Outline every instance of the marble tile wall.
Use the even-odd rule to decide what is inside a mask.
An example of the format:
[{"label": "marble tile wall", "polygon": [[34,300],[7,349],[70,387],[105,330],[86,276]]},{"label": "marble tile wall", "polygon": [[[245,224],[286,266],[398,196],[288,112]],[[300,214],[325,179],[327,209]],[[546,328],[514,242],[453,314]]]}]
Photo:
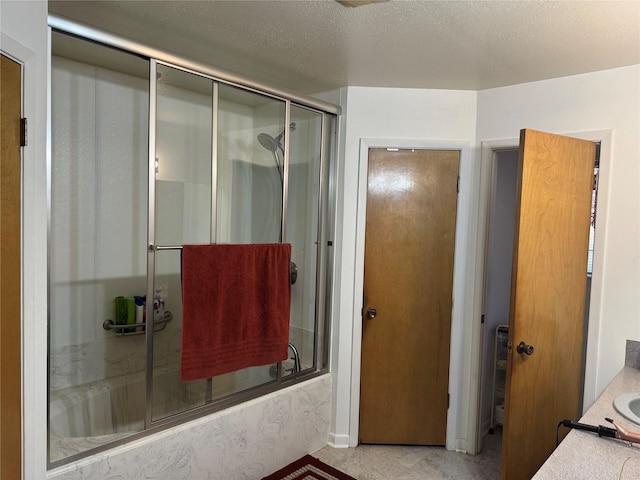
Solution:
[{"label": "marble tile wall", "polygon": [[[146,340],[144,335],[120,336],[110,331],[105,333],[102,337],[90,342],[51,348],[50,353],[50,385],[53,390],[77,386],[136,372],[143,372],[146,367]],[[178,363],[180,358],[181,324],[179,318],[169,323],[165,329],[156,333],[154,339],[154,362],[156,366],[161,366]]]},{"label": "marble tile wall", "polygon": [[[112,375],[102,379],[62,388],[52,388],[50,395],[50,459],[55,461],[109,442],[112,434],[124,432],[130,434],[142,431],[145,415],[144,410],[146,402],[144,365],[140,364],[138,351],[144,351],[143,336],[115,337],[107,340],[107,349],[97,348],[97,343],[81,345],[73,349],[66,349],[54,359],[68,359],[70,354],[76,356],[77,362],[67,362],[67,367],[94,365],[91,359],[104,355],[104,361]],[[202,405],[205,397],[206,381],[182,382],[179,377],[178,358],[166,364],[167,359],[178,355],[178,346],[169,349],[166,342],[162,342],[163,347],[154,350],[165,355],[156,355],[155,359],[157,366],[154,371],[153,419],[161,419]],[[219,398],[272,380],[275,376],[275,368],[255,367],[217,377],[213,383],[213,399]],[[68,381],[74,378],[88,379],[100,369],[80,368],[78,372],[69,371],[67,375],[60,375],[62,371],[59,367],[51,370],[59,375],[51,379]],[[311,354],[308,359],[304,353],[313,349],[313,341],[301,350],[302,368],[311,367]],[[292,373],[294,364],[292,359],[284,362],[284,376]],[[179,340],[180,336],[170,335],[165,338]],[[130,373],[125,373],[128,367],[135,370]],[[166,331],[158,334],[165,337]]]},{"label": "marble tile wall", "polygon": [[255,480],[269,474],[305,454],[315,451],[327,444],[331,412],[331,375],[327,374],[268,395],[127,444],[51,471],[46,478],[50,480],[115,480],[139,478],[183,480],[203,479],[214,480]]},{"label": "marble tile wall", "polygon": [[[94,341],[60,347],[52,347],[50,354],[50,381],[52,390],[74,387],[137,372],[143,372],[146,367],[146,340],[144,335],[120,336],[110,332],[105,332],[105,336]],[[181,323],[178,317],[168,324],[165,330],[157,332],[154,339],[154,364],[158,367],[169,365],[178,365],[180,357]],[[298,349],[303,367],[313,365],[313,331],[291,326],[290,331],[290,340]]]}]

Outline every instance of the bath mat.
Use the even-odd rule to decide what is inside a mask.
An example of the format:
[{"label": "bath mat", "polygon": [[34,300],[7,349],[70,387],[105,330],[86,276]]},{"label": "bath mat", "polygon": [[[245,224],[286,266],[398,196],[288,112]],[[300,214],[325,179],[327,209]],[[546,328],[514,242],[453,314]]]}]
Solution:
[{"label": "bath mat", "polygon": [[309,455],[305,456],[272,474],[261,480],[356,480],[356,479],[332,467]]}]

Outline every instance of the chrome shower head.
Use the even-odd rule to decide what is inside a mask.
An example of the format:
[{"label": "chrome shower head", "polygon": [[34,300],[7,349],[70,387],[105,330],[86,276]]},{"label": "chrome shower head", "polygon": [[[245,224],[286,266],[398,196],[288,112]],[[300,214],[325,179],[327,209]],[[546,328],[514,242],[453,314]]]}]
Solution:
[{"label": "chrome shower head", "polygon": [[279,146],[279,142],[282,134],[275,138],[274,138],[269,135],[265,133],[260,133],[257,137],[259,143],[266,149],[273,153],[275,153]]},{"label": "chrome shower head", "polygon": [[[257,138],[259,143],[266,149],[273,153],[275,153],[278,148],[283,149],[283,148],[280,142],[285,133],[284,129],[279,135],[274,138],[269,135],[270,134],[262,133],[258,134]],[[291,121],[290,128],[292,131],[296,129],[296,123]]]}]

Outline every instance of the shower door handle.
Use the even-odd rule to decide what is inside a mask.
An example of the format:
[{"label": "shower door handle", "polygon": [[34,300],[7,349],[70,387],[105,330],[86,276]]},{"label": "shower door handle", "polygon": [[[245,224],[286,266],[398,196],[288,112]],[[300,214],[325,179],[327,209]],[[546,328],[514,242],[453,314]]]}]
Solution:
[{"label": "shower door handle", "polygon": [[367,318],[372,319],[376,317],[377,315],[377,310],[374,308],[371,307],[367,309],[366,314]]}]

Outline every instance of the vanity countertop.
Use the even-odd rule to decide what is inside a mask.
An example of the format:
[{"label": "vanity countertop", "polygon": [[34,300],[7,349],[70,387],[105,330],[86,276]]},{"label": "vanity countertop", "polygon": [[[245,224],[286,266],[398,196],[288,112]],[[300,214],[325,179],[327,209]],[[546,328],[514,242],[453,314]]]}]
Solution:
[{"label": "vanity countertop", "polygon": [[[564,479],[562,480],[579,479],[640,480],[640,445],[635,444],[630,447],[628,443],[614,439],[599,437],[595,434],[583,431],[571,430],[554,452],[536,474],[532,480]],[[614,408],[613,401],[619,394],[630,392],[640,392],[640,370],[625,366],[612,381],[593,405],[580,420],[580,423],[613,427],[605,421],[605,417],[611,418],[622,427],[634,432],[640,432],[640,427],[622,417]]]}]

